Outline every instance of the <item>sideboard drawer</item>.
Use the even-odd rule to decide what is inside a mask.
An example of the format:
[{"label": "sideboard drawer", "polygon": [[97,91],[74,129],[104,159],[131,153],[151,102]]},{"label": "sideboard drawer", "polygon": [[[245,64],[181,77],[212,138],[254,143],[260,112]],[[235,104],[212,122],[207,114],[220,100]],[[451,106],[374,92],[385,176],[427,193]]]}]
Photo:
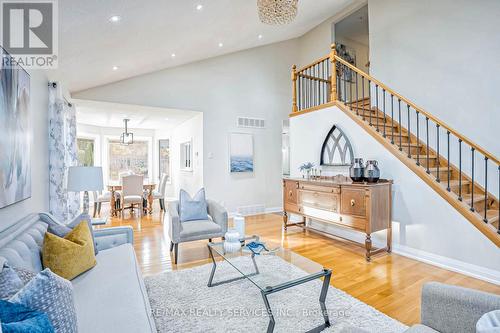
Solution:
[{"label": "sideboard drawer", "polygon": [[341,195],[341,214],[360,216],[366,216],[366,210],[365,191],[364,189],[342,188]]},{"label": "sideboard drawer", "polygon": [[295,204],[297,204],[297,190],[299,186],[299,183],[295,181],[291,181],[287,180],[284,183],[284,202]]},{"label": "sideboard drawer", "polygon": [[299,189],[299,202],[301,206],[307,206],[334,212],[338,212],[339,201],[339,197],[337,194],[307,190]]},{"label": "sideboard drawer", "polygon": [[305,183],[300,183],[299,185],[299,189],[304,190],[319,192],[328,193],[332,193],[339,194],[340,192],[340,188],[338,187],[326,186],[316,185]]}]

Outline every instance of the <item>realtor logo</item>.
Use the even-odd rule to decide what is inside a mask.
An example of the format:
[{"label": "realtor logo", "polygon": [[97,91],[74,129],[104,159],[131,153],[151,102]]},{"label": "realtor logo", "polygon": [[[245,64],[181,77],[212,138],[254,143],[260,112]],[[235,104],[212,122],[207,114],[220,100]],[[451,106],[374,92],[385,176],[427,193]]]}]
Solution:
[{"label": "realtor logo", "polygon": [[3,48],[11,55],[18,64],[25,67],[46,68],[55,68],[57,65],[57,43],[58,39],[57,32],[57,4],[56,0],[46,0],[42,1],[32,0],[0,0],[1,20],[1,40]]}]

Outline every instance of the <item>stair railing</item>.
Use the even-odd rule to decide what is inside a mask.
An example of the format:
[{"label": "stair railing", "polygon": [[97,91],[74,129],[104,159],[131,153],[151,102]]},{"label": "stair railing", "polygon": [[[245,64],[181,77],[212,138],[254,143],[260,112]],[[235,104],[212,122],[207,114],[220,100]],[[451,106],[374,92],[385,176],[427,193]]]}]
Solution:
[{"label": "stair railing", "polygon": [[[500,235],[500,204],[496,202],[497,207],[492,210],[490,206],[496,198],[487,191],[497,185],[500,196],[500,160],[496,157],[436,117],[422,109],[406,98],[337,55],[335,46],[333,43],[330,54],[298,70],[293,66],[292,70],[293,92],[292,114],[309,112],[336,101],[343,103],[377,130],[385,138],[398,147],[400,151],[407,150],[407,157],[416,160],[416,165],[424,167],[427,173],[435,175],[435,181],[444,185],[447,191],[451,193],[451,174],[454,165],[458,165],[458,200],[467,204],[471,212],[479,213],[486,224],[493,219],[498,219],[496,231]],[[466,182],[471,184],[470,194],[463,193],[463,186]],[[422,156],[419,147],[420,140],[425,143],[425,152]],[[395,120],[399,125],[400,131],[395,132]],[[446,165],[441,165],[443,155],[447,160]],[[482,174],[478,175],[478,168],[482,168]],[[480,197],[476,190],[483,192]],[[335,67],[335,73],[331,72]],[[476,202],[481,203],[480,207]]]}]

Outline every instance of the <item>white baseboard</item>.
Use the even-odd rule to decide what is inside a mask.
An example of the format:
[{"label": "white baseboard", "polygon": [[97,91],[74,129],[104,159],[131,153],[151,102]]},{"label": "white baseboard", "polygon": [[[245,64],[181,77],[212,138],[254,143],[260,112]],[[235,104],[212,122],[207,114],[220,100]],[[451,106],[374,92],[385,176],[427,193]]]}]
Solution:
[{"label": "white baseboard", "polygon": [[438,255],[421,250],[412,248],[398,244],[393,244],[393,251],[394,253],[426,263],[435,266],[475,278],[498,285],[500,285],[500,271],[498,271],[483,267],[446,257]]},{"label": "white baseboard", "polygon": [[[245,216],[249,216],[258,215],[275,213],[282,212],[283,210],[281,206],[277,207],[270,207],[264,209],[266,210],[262,213],[254,214],[243,215]],[[228,212],[228,217],[231,218],[232,218],[239,213],[236,211],[232,212]]]}]

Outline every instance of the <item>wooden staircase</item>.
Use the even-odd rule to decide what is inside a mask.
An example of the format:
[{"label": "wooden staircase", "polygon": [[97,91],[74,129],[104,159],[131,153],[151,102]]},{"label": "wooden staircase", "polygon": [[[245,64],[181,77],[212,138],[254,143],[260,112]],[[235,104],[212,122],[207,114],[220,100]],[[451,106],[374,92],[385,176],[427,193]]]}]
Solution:
[{"label": "wooden staircase", "polygon": [[[294,83],[293,110],[291,116],[295,116],[327,107],[336,105],[422,179],[447,201],[489,239],[500,248],[500,202],[487,188],[498,188],[500,193],[500,160],[432,115],[417,106],[372,77],[337,56],[333,45],[330,57],[324,57],[312,64],[297,71],[295,66],[292,71],[292,79]],[[451,159],[456,150],[459,155],[458,162],[456,155]],[[428,134],[433,131],[435,135],[431,139]]]}]

